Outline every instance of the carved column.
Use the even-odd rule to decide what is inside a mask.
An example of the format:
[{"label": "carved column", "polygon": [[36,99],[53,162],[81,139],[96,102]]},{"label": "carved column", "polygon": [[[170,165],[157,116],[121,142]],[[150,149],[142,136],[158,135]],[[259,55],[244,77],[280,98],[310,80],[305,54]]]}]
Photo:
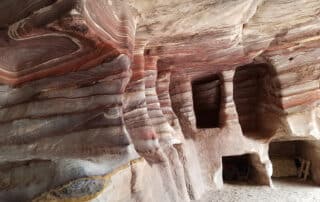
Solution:
[{"label": "carved column", "polygon": [[142,152],[148,152],[157,150],[159,146],[158,143],[158,137],[155,131],[152,126],[148,112],[146,100],[145,89],[145,84],[144,73],[145,69],[144,54],[144,48],[147,42],[148,41],[142,40],[136,40],[134,54],[133,63],[131,67],[132,72],[132,76],[126,90],[124,102],[124,116],[126,125],[131,137],[137,151]]}]

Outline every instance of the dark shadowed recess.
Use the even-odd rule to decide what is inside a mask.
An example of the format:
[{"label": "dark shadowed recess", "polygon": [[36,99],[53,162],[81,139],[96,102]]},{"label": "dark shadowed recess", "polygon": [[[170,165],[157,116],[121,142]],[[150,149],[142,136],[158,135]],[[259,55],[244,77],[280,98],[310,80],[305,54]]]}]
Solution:
[{"label": "dark shadowed recess", "polygon": [[218,75],[212,75],[207,77],[196,80],[192,82],[192,86],[193,100],[194,108],[196,119],[197,128],[214,128],[219,127],[219,116],[221,96],[220,83],[220,79]]},{"label": "dark shadowed recess", "polygon": [[227,183],[237,183],[241,182],[243,183],[247,183],[249,182],[250,174],[251,169],[252,171],[252,166],[250,160],[250,155],[248,154],[243,154],[245,155],[233,156],[228,156],[222,157],[223,169],[223,181]]},{"label": "dark shadowed recess", "polygon": [[275,89],[278,85],[277,80],[273,79],[275,76],[275,72],[273,68],[267,64],[248,64],[237,68],[235,74],[233,82],[234,89],[233,93],[240,124],[244,135],[256,139],[270,138],[277,129],[279,121],[276,120],[279,116],[278,112],[275,110],[280,103],[279,98],[275,95],[276,89]]},{"label": "dark shadowed recess", "polygon": [[[312,173],[312,164],[319,162],[319,157],[316,153],[316,150],[312,144],[307,140],[288,140],[284,141],[274,141],[270,143],[269,148],[269,156],[273,166],[273,173],[272,178],[287,178],[294,179],[298,181],[302,182],[305,176],[305,181],[314,177],[315,173]],[[308,173],[305,175],[306,170]],[[300,179],[298,178],[300,173]],[[301,173],[299,172],[304,171]]]}]

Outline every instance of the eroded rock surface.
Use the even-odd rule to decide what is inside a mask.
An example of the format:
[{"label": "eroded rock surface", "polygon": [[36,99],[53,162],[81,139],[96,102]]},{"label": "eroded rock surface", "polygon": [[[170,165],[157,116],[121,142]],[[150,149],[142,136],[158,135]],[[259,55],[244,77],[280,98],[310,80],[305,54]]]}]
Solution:
[{"label": "eroded rock surface", "polygon": [[282,141],[295,142],[293,155],[310,161],[312,178],[316,184],[320,184],[319,148],[320,130],[320,63],[320,23],[319,18],[320,2],[316,0],[257,0],[215,1],[207,0],[193,1],[171,0],[45,0],[41,1],[3,0],[0,4],[0,122],[0,201],[158,201],[187,201],[200,198],[205,191],[223,187],[224,158],[244,156],[250,167],[250,178],[254,183],[272,186],[272,164],[268,153],[270,143]]}]

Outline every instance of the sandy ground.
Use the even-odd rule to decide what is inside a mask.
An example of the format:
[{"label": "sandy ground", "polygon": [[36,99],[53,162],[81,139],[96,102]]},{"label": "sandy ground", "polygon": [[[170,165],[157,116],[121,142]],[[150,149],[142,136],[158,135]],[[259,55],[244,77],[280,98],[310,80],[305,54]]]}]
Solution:
[{"label": "sandy ground", "polygon": [[320,202],[320,187],[315,185],[311,181],[303,182],[296,179],[273,179],[273,183],[274,187],[272,188],[265,186],[259,186],[240,184],[224,184],[224,188],[222,190],[214,191],[207,192],[201,199],[193,202]]}]

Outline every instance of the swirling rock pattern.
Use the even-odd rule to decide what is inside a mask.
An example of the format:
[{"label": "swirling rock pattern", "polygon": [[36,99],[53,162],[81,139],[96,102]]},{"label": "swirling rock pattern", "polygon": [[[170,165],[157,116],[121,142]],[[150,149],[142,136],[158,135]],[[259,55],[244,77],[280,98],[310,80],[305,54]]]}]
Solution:
[{"label": "swirling rock pattern", "polygon": [[187,2],[180,0],[171,1],[145,0],[2,0],[0,6],[0,201],[95,201],[188,201],[199,198],[206,190],[223,186],[223,157],[246,155],[251,165],[251,178],[256,184],[272,185],[272,163],[269,157],[269,144],[273,142],[303,140],[297,147],[296,151],[301,157],[311,161],[312,179],[320,185],[319,149],[320,129],[320,64],[320,29],[319,16],[320,4],[319,0],[256,0],[216,1],[206,0]]}]

